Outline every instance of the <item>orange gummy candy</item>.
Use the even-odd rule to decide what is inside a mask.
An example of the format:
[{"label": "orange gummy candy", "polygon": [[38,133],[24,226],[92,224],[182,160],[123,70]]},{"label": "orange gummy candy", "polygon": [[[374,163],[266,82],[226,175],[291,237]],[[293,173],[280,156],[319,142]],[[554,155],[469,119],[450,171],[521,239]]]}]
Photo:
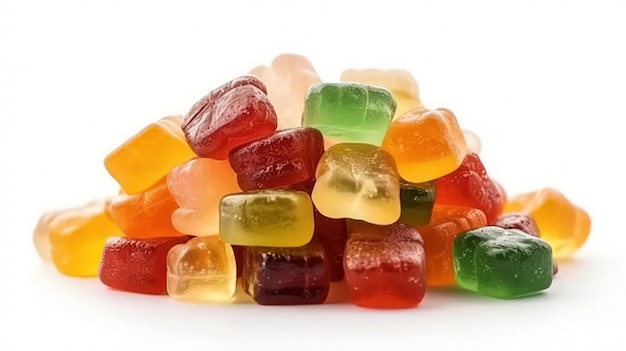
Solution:
[{"label": "orange gummy candy", "polygon": [[123,195],[108,204],[107,213],[112,220],[117,224],[128,237],[137,239],[146,238],[178,236],[183,234],[179,232],[173,227],[171,219],[172,214],[178,207],[174,198],[168,190],[165,176],[146,191],[138,194],[130,195]]},{"label": "orange gummy candy", "polygon": [[460,166],[468,151],[465,139],[454,114],[449,109],[442,108],[434,110],[418,109],[410,110],[391,124],[382,144],[382,148],[394,157],[400,176],[407,181],[415,183],[423,183],[443,176],[452,172]]},{"label": "orange gummy candy", "polygon": [[551,188],[546,188],[536,191],[520,195],[510,199],[504,206],[504,213],[525,211],[530,213],[537,225],[542,239],[549,243],[552,247],[554,258],[565,258],[570,256],[585,243],[588,237],[591,226],[591,221],[589,216],[585,211],[571,203],[563,194],[556,190]]},{"label": "orange gummy candy", "polygon": [[428,224],[416,228],[423,238],[427,265],[426,280],[427,286],[452,286],[456,284],[453,265],[452,250],[454,239],[457,235],[468,230],[482,227],[487,225],[486,215],[481,211],[473,208],[452,206],[437,205],[433,208],[431,220]]}]

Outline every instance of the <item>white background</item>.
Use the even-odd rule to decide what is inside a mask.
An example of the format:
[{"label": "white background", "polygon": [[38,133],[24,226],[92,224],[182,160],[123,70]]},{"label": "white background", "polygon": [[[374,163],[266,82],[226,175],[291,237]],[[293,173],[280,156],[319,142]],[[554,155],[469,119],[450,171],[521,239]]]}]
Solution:
[{"label": "white background", "polygon": [[[215,1],[162,3],[122,1],[1,1],[0,8],[0,135],[1,151],[0,350],[20,350],[34,345],[44,349],[126,349],[131,348],[227,350],[244,344],[251,348],[289,350],[363,347],[393,349],[401,346],[419,350],[481,348],[558,349],[574,345],[601,350],[623,348],[624,308],[624,198],[623,179],[626,60],[626,12],[618,1],[437,2],[426,6],[409,1]],[[102,166],[106,154],[148,123],[168,114],[183,114],[206,92],[285,52],[301,53],[309,58],[324,81],[334,81],[345,68],[402,68],[410,70],[419,82],[422,99],[428,107],[446,106],[454,111],[461,125],[479,134],[483,141],[483,160],[491,176],[503,184],[511,195],[551,185],[591,213],[594,228],[588,241],[571,262],[561,263],[561,271],[547,293],[528,299],[501,301],[449,291],[429,290],[420,308],[398,311],[372,311],[341,303],[307,307],[264,307],[246,303],[226,305],[191,305],[168,299],[111,291],[93,279],[66,278],[38,259],[31,241],[32,230],[42,211],[81,204],[116,193],[118,187]]]}]

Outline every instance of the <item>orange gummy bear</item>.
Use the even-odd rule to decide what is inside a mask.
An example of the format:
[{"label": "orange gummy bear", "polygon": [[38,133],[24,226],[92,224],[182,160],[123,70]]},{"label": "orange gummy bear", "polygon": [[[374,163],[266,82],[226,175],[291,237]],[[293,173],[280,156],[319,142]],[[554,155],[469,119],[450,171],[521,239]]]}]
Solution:
[{"label": "orange gummy bear", "polygon": [[542,239],[551,244],[554,258],[565,258],[569,257],[584,244],[588,237],[591,227],[591,219],[585,211],[571,203],[564,195],[557,190],[550,188],[547,188],[520,195],[510,199],[504,206],[504,213],[525,211],[530,213],[537,225]]}]

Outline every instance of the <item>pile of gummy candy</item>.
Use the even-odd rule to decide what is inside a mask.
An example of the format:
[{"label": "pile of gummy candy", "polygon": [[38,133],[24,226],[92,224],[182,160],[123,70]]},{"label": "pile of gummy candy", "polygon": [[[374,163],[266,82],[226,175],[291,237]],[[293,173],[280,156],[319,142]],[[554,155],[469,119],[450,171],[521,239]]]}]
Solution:
[{"label": "pile of gummy candy", "polygon": [[106,156],[104,165],[121,187],[120,194],[76,208],[44,213],[35,229],[34,242],[39,255],[65,275],[80,277],[97,276],[105,286],[135,293],[168,295],[175,299],[197,302],[232,302],[238,280],[255,302],[264,305],[320,304],[325,302],[332,282],[345,280],[350,301],[359,306],[379,308],[407,308],[419,305],[427,288],[454,286],[495,298],[523,297],[549,288],[558,269],[556,258],[566,258],[584,244],[590,230],[590,217],[555,189],[547,188],[508,199],[504,189],[488,175],[479,155],[481,144],[477,135],[461,129],[454,114],[446,108],[426,109],[419,99],[418,85],[409,72],[402,70],[344,70],[339,83],[323,83],[309,61],[300,55],[279,55],[270,66],[261,66],[214,89],[197,102],[185,116],[165,117],[144,128]]}]

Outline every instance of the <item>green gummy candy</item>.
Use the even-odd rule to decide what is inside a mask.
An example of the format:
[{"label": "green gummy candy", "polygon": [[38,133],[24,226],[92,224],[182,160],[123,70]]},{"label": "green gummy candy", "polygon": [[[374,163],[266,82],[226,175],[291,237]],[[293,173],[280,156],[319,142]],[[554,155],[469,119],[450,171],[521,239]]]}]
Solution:
[{"label": "green gummy candy", "polygon": [[399,221],[400,222],[413,227],[421,226],[428,224],[431,218],[435,197],[435,182],[413,183],[400,179],[400,191],[401,213]]},{"label": "green gummy candy", "polygon": [[387,89],[363,84],[351,83],[319,83],[311,86],[307,92],[302,120],[302,125],[320,130],[325,137],[336,142],[354,142],[367,143],[380,146],[396,111],[396,102],[391,93]]}]

